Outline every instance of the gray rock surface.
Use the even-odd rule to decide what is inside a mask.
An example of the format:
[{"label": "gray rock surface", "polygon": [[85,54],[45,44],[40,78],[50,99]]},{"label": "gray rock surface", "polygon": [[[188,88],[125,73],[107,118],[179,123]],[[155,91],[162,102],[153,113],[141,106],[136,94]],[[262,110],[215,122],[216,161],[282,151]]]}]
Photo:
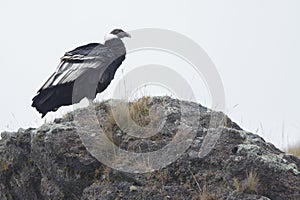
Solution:
[{"label": "gray rock surface", "polygon": [[181,126],[187,127],[194,136],[190,145],[178,159],[161,169],[145,173],[130,173],[114,169],[103,164],[96,159],[97,155],[88,151],[78,131],[78,121],[90,120],[89,108],[77,110],[60,119],[56,119],[53,123],[47,123],[36,129],[19,130],[15,133],[4,132],[0,141],[0,199],[40,200],[57,199],[79,199],[83,200],[96,199],[220,199],[228,200],[243,199],[277,200],[288,199],[295,200],[300,199],[300,160],[294,156],[286,154],[256,135],[245,131],[221,113],[210,110],[195,103],[181,101],[165,97],[148,98],[146,104],[150,108],[157,104],[161,106],[165,123],[159,133],[147,138],[139,138],[129,135],[110,118],[111,105],[115,105],[116,101],[109,101],[96,104],[95,108],[100,126],[111,134],[110,139],[121,148],[131,152],[142,153],[155,151],[161,149],[173,140]]}]

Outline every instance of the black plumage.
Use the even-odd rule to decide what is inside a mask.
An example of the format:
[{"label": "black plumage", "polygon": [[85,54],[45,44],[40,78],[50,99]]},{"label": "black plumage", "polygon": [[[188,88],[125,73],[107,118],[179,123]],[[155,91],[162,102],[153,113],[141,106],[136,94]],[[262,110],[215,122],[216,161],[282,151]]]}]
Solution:
[{"label": "black plumage", "polygon": [[130,37],[129,34],[120,29],[114,29],[108,36],[104,44],[96,43],[91,43],[77,48],[66,53],[61,59],[61,61],[57,69],[50,77],[38,92],[38,93],[32,100],[32,107],[34,107],[41,113],[43,118],[49,111],[56,111],[59,107],[74,104],[86,97],[89,99],[94,99],[97,94],[105,90],[111,82],[114,77],[116,71],[126,57],[126,50],[121,38]]}]

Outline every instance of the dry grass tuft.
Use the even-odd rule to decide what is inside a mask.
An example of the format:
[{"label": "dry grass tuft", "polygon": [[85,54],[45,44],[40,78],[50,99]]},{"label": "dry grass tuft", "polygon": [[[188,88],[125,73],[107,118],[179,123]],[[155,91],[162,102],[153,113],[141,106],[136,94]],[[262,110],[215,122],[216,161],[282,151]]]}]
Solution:
[{"label": "dry grass tuft", "polygon": [[150,108],[148,105],[148,99],[151,97],[141,97],[143,98],[137,100],[133,102],[129,102],[123,101],[124,100],[114,102],[112,106],[107,110],[108,114],[107,119],[107,123],[103,128],[105,129],[105,133],[108,138],[115,143],[116,141],[113,140],[113,133],[116,129],[120,129],[124,132],[136,131],[134,126],[132,126],[132,122],[136,124],[138,128],[139,127],[143,127],[147,125],[151,122],[150,113]]},{"label": "dry grass tuft", "polygon": [[289,147],[287,150],[287,154],[288,153],[292,154],[298,157],[299,159],[300,157],[300,144],[293,147]]},{"label": "dry grass tuft", "polygon": [[253,192],[257,193],[258,190],[259,178],[257,174],[257,173],[252,170],[247,174],[246,184],[245,185],[245,189],[251,192]]},{"label": "dry grass tuft", "polygon": [[233,183],[236,191],[238,192],[253,193],[258,193],[259,179],[257,173],[252,170],[247,174],[247,175],[246,179],[241,183],[235,178],[233,179]]},{"label": "dry grass tuft", "polygon": [[198,188],[199,192],[196,196],[193,196],[192,200],[222,200],[222,198],[220,198],[215,194],[211,193],[207,188],[207,176],[203,177],[203,185],[201,189],[199,182],[197,181],[197,177],[193,173],[189,167],[189,170]]},{"label": "dry grass tuft", "polygon": [[220,198],[215,194],[212,193],[207,190],[207,186],[205,185],[204,185],[201,192],[196,196],[191,199],[194,200],[222,200],[222,198]]},{"label": "dry grass tuft", "polygon": [[68,120],[66,121],[71,121],[75,118],[74,117],[72,112],[66,112],[68,113],[64,114],[62,118]]},{"label": "dry grass tuft", "polygon": [[4,162],[3,164],[2,162],[1,169],[3,171],[7,171],[8,169],[8,164]]},{"label": "dry grass tuft", "polygon": [[129,107],[129,112],[132,119],[134,121],[139,125],[142,126],[146,126],[150,121],[150,116],[149,118],[150,111],[149,107],[147,104],[149,97],[142,97],[142,98],[136,101],[131,103]]},{"label": "dry grass tuft", "polygon": [[233,178],[233,183],[235,190],[235,191],[240,192],[244,192],[241,190],[243,190],[239,181],[237,178]]},{"label": "dry grass tuft", "polygon": [[111,127],[117,124],[114,115],[118,115],[118,125],[122,130],[126,130],[127,129],[129,125],[129,121],[132,120],[138,125],[141,126],[145,126],[150,123],[151,119],[150,118],[150,109],[148,105],[147,104],[149,97],[142,97],[142,98],[134,102],[132,102],[128,103],[123,101],[117,102],[117,105],[114,105],[114,111],[110,110],[108,118],[108,121]]}]

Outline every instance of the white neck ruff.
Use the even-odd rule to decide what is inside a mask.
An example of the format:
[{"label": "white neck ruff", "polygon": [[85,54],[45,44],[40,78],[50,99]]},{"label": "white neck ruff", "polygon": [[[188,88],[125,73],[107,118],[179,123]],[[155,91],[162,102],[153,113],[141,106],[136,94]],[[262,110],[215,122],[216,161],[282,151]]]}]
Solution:
[{"label": "white neck ruff", "polygon": [[112,40],[110,39],[119,38],[115,35],[110,33],[106,35],[105,34],[104,41]]}]

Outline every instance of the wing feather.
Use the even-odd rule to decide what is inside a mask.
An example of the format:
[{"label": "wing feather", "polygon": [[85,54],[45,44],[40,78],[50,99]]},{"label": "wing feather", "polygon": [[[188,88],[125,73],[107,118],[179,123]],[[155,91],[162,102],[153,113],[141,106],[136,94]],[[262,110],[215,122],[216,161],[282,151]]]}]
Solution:
[{"label": "wing feather", "polygon": [[107,47],[101,44],[95,43],[90,43],[92,44],[85,45],[68,52],[61,58],[61,61],[55,72],[49,78],[39,91],[59,85],[67,83],[74,81],[88,71],[92,69],[101,68],[105,68],[107,65],[107,61],[114,57],[114,53]]}]

